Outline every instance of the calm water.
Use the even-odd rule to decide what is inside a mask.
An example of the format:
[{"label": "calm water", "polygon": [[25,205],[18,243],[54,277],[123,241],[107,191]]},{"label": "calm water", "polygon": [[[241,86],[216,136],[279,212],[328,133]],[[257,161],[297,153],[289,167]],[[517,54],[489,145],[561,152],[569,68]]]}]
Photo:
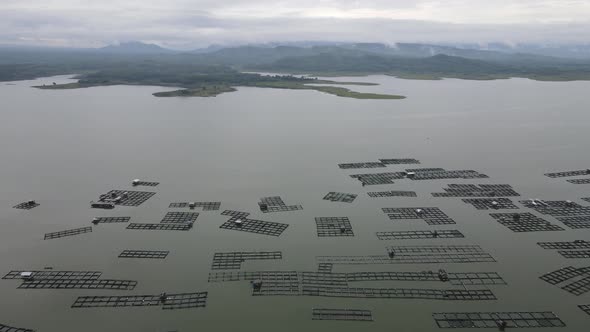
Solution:
[{"label": "calm water", "polygon": [[[541,249],[535,242],[588,239],[589,229],[554,232],[514,233],[490,218],[487,211],[479,211],[455,198],[432,198],[430,192],[440,192],[448,183],[507,183],[513,185],[523,198],[568,199],[585,204],[578,198],[590,196],[590,185],[576,185],[543,176],[543,172],[589,168],[590,111],[590,82],[548,83],[517,79],[485,82],[455,80],[413,81],[379,76],[363,78],[340,78],[381,83],[374,87],[357,87],[359,91],[405,94],[406,100],[380,101],[345,99],[316,92],[246,88],[214,98],[154,98],[150,94],[163,88],[118,86],[65,91],[41,91],[28,86],[68,79],[64,77],[0,84],[1,115],[0,128],[0,258],[2,274],[14,269],[102,270],[102,278],[138,280],[135,291],[77,290],[17,290],[18,280],[0,280],[0,323],[43,331],[304,331],[437,331],[431,312],[452,311],[554,311],[568,324],[567,331],[584,331],[590,318],[575,306],[590,303],[590,293],[577,297],[540,280],[539,276],[567,265],[586,266],[588,260],[563,258],[554,251]],[[207,283],[213,253],[228,251],[283,251],[283,260],[244,262],[242,271],[279,270],[316,271],[316,255],[383,255],[387,245],[418,245],[423,244],[479,244],[496,258],[497,263],[455,264],[335,266],[334,271],[420,271],[444,268],[450,272],[499,272],[510,285],[490,287],[499,300],[469,302],[386,299],[348,299],[282,296],[252,297],[247,282]],[[89,225],[94,216],[131,216],[133,222],[159,222],[173,201],[222,201],[221,208],[252,212],[251,217],[290,224],[279,238],[219,229],[226,218],[215,211],[201,213],[192,232],[126,231],[125,224],[99,224],[89,234],[44,241],[44,233]],[[420,159],[424,168],[473,169],[489,175],[491,179],[473,180],[397,181],[394,185],[362,186],[348,174],[396,171],[416,165],[389,166],[385,169],[339,170],[337,163],[408,157]],[[157,294],[163,292],[210,291],[207,308],[165,311],[157,307],[86,309],[70,309],[77,296],[87,295]],[[463,239],[420,241],[378,241],[376,231],[433,229],[421,221],[391,222],[379,208],[438,206],[458,223],[436,229],[458,229],[467,236]],[[91,209],[87,203],[110,189],[128,189],[131,178],[159,181],[155,196],[138,208],[119,207],[109,211]],[[352,308],[373,310],[374,323],[311,321],[311,308]],[[356,236],[349,238],[317,238],[314,218],[323,216],[349,216]],[[304,211],[264,214],[256,212],[259,197],[280,195],[287,204],[302,204]],[[166,260],[117,259],[123,249],[170,250]],[[452,286],[423,282],[364,283],[358,287],[447,288]],[[368,198],[366,191],[415,190],[418,198]],[[322,197],[329,191],[356,193],[360,196],[351,204],[323,201]],[[35,199],[42,205],[28,212],[10,207],[27,199]]]}]

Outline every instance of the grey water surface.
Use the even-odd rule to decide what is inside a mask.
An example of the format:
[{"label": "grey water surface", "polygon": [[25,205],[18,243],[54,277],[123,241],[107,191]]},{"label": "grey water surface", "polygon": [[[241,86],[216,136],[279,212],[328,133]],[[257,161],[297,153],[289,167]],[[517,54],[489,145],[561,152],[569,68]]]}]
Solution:
[{"label": "grey water surface", "polygon": [[[102,271],[102,278],[138,280],[134,291],[63,289],[17,290],[18,280],[0,280],[0,323],[47,332],[102,331],[436,331],[433,312],[474,311],[554,311],[568,326],[561,331],[584,331],[590,320],[576,305],[590,303],[590,293],[578,297],[540,280],[538,276],[568,265],[589,266],[590,259],[565,259],[553,251],[540,248],[535,242],[589,239],[590,229],[571,230],[550,216],[544,218],[567,229],[560,232],[514,233],[492,219],[487,211],[480,211],[456,198],[435,198],[431,196],[450,183],[511,184],[525,199],[570,200],[586,205],[580,198],[590,196],[590,185],[576,185],[543,176],[546,172],[590,168],[590,82],[539,82],[523,79],[487,81],[446,80],[434,81],[404,80],[383,76],[336,79],[375,82],[380,86],[347,87],[360,91],[406,95],[405,100],[362,100],[342,98],[313,91],[244,88],[212,98],[155,98],[151,94],[168,88],[135,86],[117,86],[70,90],[38,90],[29,86],[69,81],[65,76],[0,84],[0,272],[41,269]],[[508,286],[465,286],[469,289],[489,287],[499,299],[495,301],[444,301],[409,299],[367,299],[290,296],[252,296],[248,282],[207,283],[213,253],[235,251],[283,251],[283,260],[243,262],[242,271],[280,270],[289,271],[317,271],[316,255],[384,255],[386,245],[478,244],[496,259],[497,263],[435,264],[335,265],[334,272],[363,271],[398,271],[499,272]],[[126,230],[124,224],[98,224],[91,233],[43,241],[45,233],[92,225],[93,216],[130,216],[133,222],[157,223],[166,214],[170,202],[221,201],[221,211],[201,211],[193,230],[187,232]],[[150,294],[209,291],[207,308],[167,310],[156,307],[70,309],[77,296]],[[440,167],[448,169],[472,169],[489,175],[490,179],[413,181],[405,179],[390,185],[363,186],[349,174],[390,172],[419,167]],[[136,178],[161,182],[158,187],[140,189],[158,193],[140,207],[118,207],[113,210],[90,209],[89,202],[111,189],[133,190],[129,182]],[[219,214],[226,209],[252,212],[251,218],[290,224],[279,238],[218,228],[228,218]],[[421,220],[390,221],[380,209],[384,207],[439,207],[458,224],[431,227]],[[375,231],[458,229],[466,235],[465,239],[379,241]],[[373,310],[374,322],[311,321],[311,308],[348,308]],[[355,236],[318,238],[314,217],[350,217]],[[338,169],[338,163],[375,161],[380,158],[417,158],[422,165],[391,165],[386,168],[347,170]],[[260,197],[280,195],[287,204],[302,204],[302,211],[261,214],[256,206]],[[422,288],[453,288],[440,283],[400,282],[361,282],[357,287]],[[170,250],[165,260],[117,258],[123,249]],[[366,191],[413,190],[419,197],[369,198]],[[352,204],[325,201],[321,198],[330,191],[359,194]],[[32,198],[41,205],[29,211],[11,207]]]}]

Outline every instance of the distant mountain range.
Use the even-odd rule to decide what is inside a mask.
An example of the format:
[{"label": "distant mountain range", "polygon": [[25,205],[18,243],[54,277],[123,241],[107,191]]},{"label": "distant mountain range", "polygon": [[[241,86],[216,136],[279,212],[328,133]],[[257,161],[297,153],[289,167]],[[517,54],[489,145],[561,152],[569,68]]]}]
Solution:
[{"label": "distant mountain range", "polygon": [[[282,44],[278,43],[229,47],[213,45],[203,49],[188,51],[170,50],[157,45],[138,42],[126,42],[101,48],[74,49],[58,48],[0,47],[0,80],[28,79],[49,74],[64,74],[103,70],[122,72],[126,67],[140,65],[146,68],[174,69],[178,73],[177,67],[185,68],[187,76],[190,69],[217,66],[228,67],[236,70],[325,75],[352,74],[386,74],[410,78],[435,79],[444,77],[472,79],[491,79],[513,77],[524,77],[542,80],[590,80],[590,49],[583,46],[565,48],[537,45],[506,46],[502,44],[474,45],[465,44],[445,45],[402,43],[391,45],[376,43],[319,43],[307,42]],[[531,50],[527,54],[518,50]],[[562,56],[573,53],[577,56]],[[589,57],[584,57],[586,51]]]},{"label": "distant mountain range", "polygon": [[161,47],[155,44],[151,44],[134,41],[111,45],[110,45],[97,49],[101,52],[112,53],[149,54],[164,54],[175,53],[175,51]]}]

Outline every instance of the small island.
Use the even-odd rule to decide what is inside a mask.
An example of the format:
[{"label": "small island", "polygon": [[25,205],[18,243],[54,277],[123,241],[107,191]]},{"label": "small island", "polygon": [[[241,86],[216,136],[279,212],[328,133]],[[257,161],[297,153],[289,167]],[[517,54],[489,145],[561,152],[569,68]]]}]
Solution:
[{"label": "small island", "polygon": [[53,90],[87,88],[100,86],[123,85],[141,85],[178,87],[182,89],[152,93],[157,97],[214,97],[220,94],[236,91],[236,87],[249,87],[302,90],[312,90],[341,97],[360,99],[403,99],[405,96],[358,92],[336,85],[352,85],[367,86],[376,85],[375,83],[361,82],[342,82],[313,78],[304,76],[282,75],[264,75],[253,73],[243,73],[227,67],[213,66],[181,69],[176,66],[169,68],[161,68],[154,70],[147,68],[133,68],[104,70],[92,73],[83,74],[76,77],[79,81],[71,83],[34,86],[40,89]]}]

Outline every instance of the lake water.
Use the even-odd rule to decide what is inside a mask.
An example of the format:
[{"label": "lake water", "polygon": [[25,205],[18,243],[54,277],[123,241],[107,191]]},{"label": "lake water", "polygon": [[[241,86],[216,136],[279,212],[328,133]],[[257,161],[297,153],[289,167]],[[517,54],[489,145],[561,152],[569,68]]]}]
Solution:
[{"label": "lake water", "polygon": [[[576,185],[543,176],[546,172],[590,168],[588,145],[590,134],[590,82],[549,83],[518,79],[490,81],[418,81],[376,76],[337,79],[376,82],[379,86],[350,87],[358,91],[407,95],[405,100],[355,100],[309,91],[245,88],[213,98],[156,98],[150,94],[166,88],[128,86],[52,91],[33,89],[30,85],[68,81],[67,76],[0,84],[1,115],[0,128],[0,259],[2,271],[44,269],[102,271],[102,279],[129,279],[139,281],[134,291],[63,289],[17,290],[18,280],[0,280],[0,323],[46,332],[83,331],[360,331],[438,331],[431,314],[435,312],[496,311],[554,311],[568,326],[561,331],[585,331],[590,318],[576,306],[590,303],[590,292],[578,297],[538,279],[543,274],[568,265],[587,266],[589,259],[565,259],[553,250],[544,250],[535,244],[539,241],[569,241],[589,238],[589,229],[548,232],[514,233],[491,218],[488,211],[480,211],[456,198],[433,198],[431,192],[439,192],[450,183],[511,184],[525,199],[570,200],[586,205],[580,198],[590,196],[590,185]],[[334,272],[365,271],[399,271],[498,272],[509,285],[471,286],[467,289],[490,288],[499,300],[492,301],[445,301],[410,299],[366,299],[299,296],[252,296],[248,282],[207,283],[215,252],[246,251],[282,251],[283,260],[244,261],[241,271],[317,271],[316,255],[384,255],[386,245],[477,244],[492,255],[497,263],[437,264],[335,265]],[[171,202],[221,201],[221,211],[202,211],[192,231],[128,231],[125,224],[98,224],[91,233],[51,240],[42,240],[45,233],[92,225],[93,216],[131,216],[132,222],[159,223]],[[207,308],[162,311],[160,307],[70,309],[77,296],[175,293],[209,291]],[[413,181],[402,179],[391,185],[362,186],[349,174],[391,172],[418,167],[441,167],[447,169],[472,169],[489,175],[490,179]],[[90,209],[89,202],[111,189],[132,189],[130,181],[136,178],[161,182],[157,187],[144,190],[158,193],[139,207],[118,207],[113,210]],[[219,214],[226,209],[252,212],[251,218],[290,224],[280,238],[218,228],[228,218]],[[384,207],[439,207],[458,224],[431,227],[421,220],[391,221],[380,209]],[[461,239],[379,241],[375,231],[458,229],[466,235]],[[374,322],[311,321],[311,308],[347,308],[372,310]],[[314,217],[350,217],[355,237],[317,237]],[[386,168],[339,170],[338,163],[374,161],[380,158],[417,158],[422,165],[391,165]],[[302,211],[261,214],[257,208],[259,197],[280,195],[287,204],[302,204]],[[355,283],[354,287],[421,288],[457,288],[447,283],[391,281]],[[170,250],[165,260],[116,258],[123,249]],[[417,198],[369,198],[366,191],[416,190]],[[359,194],[352,204],[325,201],[321,198],[330,191]],[[41,204],[33,210],[18,210],[11,207],[32,198]],[[552,217],[544,217],[552,223],[564,226]]]}]

